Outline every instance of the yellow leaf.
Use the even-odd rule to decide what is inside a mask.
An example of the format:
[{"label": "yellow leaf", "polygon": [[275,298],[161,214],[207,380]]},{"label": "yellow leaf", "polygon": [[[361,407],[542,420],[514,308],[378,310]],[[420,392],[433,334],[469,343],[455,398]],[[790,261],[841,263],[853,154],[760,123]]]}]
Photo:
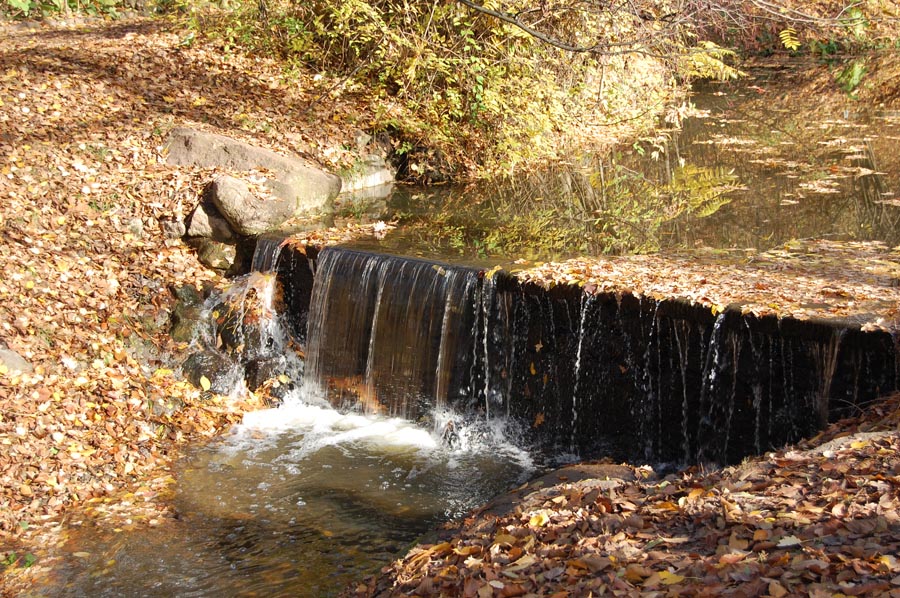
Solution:
[{"label": "yellow leaf", "polygon": [[3,363],[0,363],[0,375],[4,375],[8,373],[9,370],[7,365]]},{"label": "yellow leaf", "polygon": [[176,99],[170,96],[163,96],[163,100],[168,103],[173,103],[177,100]]},{"label": "yellow leaf", "polygon": [[658,573],[661,583],[665,585],[671,585],[683,582],[685,577],[676,574],[668,571],[662,571]]},{"label": "yellow leaf", "polygon": [[851,443],[850,446],[851,448],[856,450],[864,448],[868,446],[868,442],[864,440],[859,440]]},{"label": "yellow leaf", "polygon": [[485,272],[484,277],[489,280],[493,278],[493,277],[498,271],[502,270],[502,266],[498,265],[496,265],[496,266]]},{"label": "yellow leaf", "polygon": [[201,376],[199,381],[200,383],[201,388],[205,391],[209,391],[211,387],[211,383],[209,379],[205,376]]},{"label": "yellow leaf", "polygon": [[791,51],[798,50],[801,46],[797,32],[793,27],[789,27],[779,32],[779,37],[784,47]]},{"label": "yellow leaf", "polygon": [[209,101],[207,99],[201,96],[200,96],[191,103],[195,107],[206,105]]},{"label": "yellow leaf", "polygon": [[536,527],[543,527],[549,523],[550,519],[545,511],[539,511],[531,516],[529,521],[529,525]]},{"label": "yellow leaf", "polygon": [[703,496],[706,492],[706,490],[702,488],[693,488],[688,494],[688,499],[694,500],[699,498]]},{"label": "yellow leaf", "polygon": [[160,378],[168,376],[172,374],[174,370],[163,368],[158,368],[154,373],[152,377],[155,378]]}]

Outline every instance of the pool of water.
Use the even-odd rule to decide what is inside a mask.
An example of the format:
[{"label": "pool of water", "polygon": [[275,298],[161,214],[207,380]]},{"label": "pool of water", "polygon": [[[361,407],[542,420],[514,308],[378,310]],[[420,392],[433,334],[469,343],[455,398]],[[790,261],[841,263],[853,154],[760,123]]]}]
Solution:
[{"label": "pool of water", "polygon": [[801,63],[787,67],[780,64],[749,69],[749,76],[733,82],[701,82],[690,99],[692,108],[670,112],[669,121],[652,134],[604,152],[574,156],[565,163],[469,186],[426,189],[396,188],[393,194],[380,202],[339,204],[339,214],[359,216],[396,221],[400,227],[377,243],[366,242],[365,248],[445,259],[484,260],[493,265],[520,259],[543,261],[588,255],[679,250],[701,247],[767,250],[796,238],[824,238],[900,242],[900,154],[895,150],[900,139],[900,114],[854,100],[838,88],[810,88],[805,71],[821,69],[823,65]]},{"label": "pool of water", "polygon": [[[508,440],[502,423],[465,425],[448,414],[436,414],[436,432],[403,420],[341,413],[295,396],[276,409],[252,413],[231,434],[208,445],[193,449],[178,466],[177,518],[152,528],[116,533],[90,528],[77,537],[79,556],[59,569],[64,573],[51,594],[61,596],[331,596],[403,553],[419,536],[443,522],[461,516],[511,486],[529,477],[534,467],[528,454]],[[453,428],[453,443],[447,443],[446,430]]]}]

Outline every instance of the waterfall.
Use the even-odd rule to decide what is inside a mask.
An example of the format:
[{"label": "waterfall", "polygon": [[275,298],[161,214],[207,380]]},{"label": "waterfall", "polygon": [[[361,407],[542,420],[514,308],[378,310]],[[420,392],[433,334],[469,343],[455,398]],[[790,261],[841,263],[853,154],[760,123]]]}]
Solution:
[{"label": "waterfall", "polygon": [[251,272],[260,272],[265,273],[275,271],[286,239],[282,236],[264,236],[257,239],[251,262]]},{"label": "waterfall", "polygon": [[479,284],[476,270],[418,260],[345,249],[329,248],[319,254],[310,305],[307,344],[307,381],[315,383],[334,406],[374,413],[383,413],[415,420],[428,415],[435,406],[442,406],[468,392],[466,374],[473,341],[468,333],[475,320],[474,303]]},{"label": "waterfall", "polygon": [[[295,310],[294,341],[306,350],[304,381],[338,409],[395,416],[453,431],[463,416],[485,422],[502,421],[517,426],[517,441],[561,458],[602,456],[680,464],[696,462],[726,463],[797,440],[819,428],[825,418],[841,414],[897,385],[894,339],[889,335],[837,330],[832,325],[750,317],[733,308],[714,315],[706,308],[679,300],[659,300],[614,293],[586,294],[577,286],[558,286],[549,290],[520,282],[506,273],[338,247],[320,251],[293,249],[282,255],[278,270],[288,308]],[[272,240],[259,251],[275,253],[280,245]]]}]

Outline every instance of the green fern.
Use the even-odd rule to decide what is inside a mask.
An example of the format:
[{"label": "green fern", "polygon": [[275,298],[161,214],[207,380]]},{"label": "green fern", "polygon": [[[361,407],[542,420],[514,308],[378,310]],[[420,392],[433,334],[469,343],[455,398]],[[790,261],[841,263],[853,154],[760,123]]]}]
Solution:
[{"label": "green fern", "polygon": [[732,198],[727,193],[736,189],[738,180],[733,171],[722,167],[708,168],[687,164],[676,171],[672,181],[668,186],[669,193],[680,200],[682,210],[697,217],[704,218],[716,213],[719,209],[731,202]]}]

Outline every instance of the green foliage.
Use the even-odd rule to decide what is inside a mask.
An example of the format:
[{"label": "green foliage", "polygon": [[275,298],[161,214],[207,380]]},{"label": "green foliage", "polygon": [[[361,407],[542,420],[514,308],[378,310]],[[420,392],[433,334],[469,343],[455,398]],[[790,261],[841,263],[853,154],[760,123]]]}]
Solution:
[{"label": "green foliage", "polygon": [[835,75],[837,82],[843,90],[852,96],[861,82],[867,72],[866,59],[862,58],[852,61],[848,64]]},{"label": "green foliage", "polygon": [[841,20],[841,25],[847,29],[856,39],[860,41],[866,38],[870,24],[862,10],[859,6],[853,6],[846,10]]},{"label": "green foliage", "polygon": [[827,58],[835,55],[842,51],[842,44],[838,41],[834,39],[829,39],[824,41],[814,40],[810,42],[810,52],[819,54],[823,58]]},{"label": "green foliage", "polygon": [[0,0],[0,11],[14,18],[41,16],[47,16],[56,14],[71,13],[94,15],[105,15],[116,16],[125,3],[121,0]]},{"label": "green foliage", "polygon": [[0,11],[13,18],[38,17],[72,13],[76,14],[117,16],[119,11],[126,5],[122,0],[0,0]]},{"label": "green foliage", "polygon": [[[610,56],[566,52],[539,40],[513,25],[455,2],[409,2],[405,0],[312,0],[308,2],[239,0],[225,10],[190,13],[198,33],[220,39],[227,51],[238,47],[281,58],[290,66],[323,74],[322,92],[362,93],[391,108],[379,112],[370,131],[389,130],[395,142],[407,144],[410,155],[427,147],[440,149],[450,161],[481,165],[485,171],[497,171],[557,155],[561,132],[580,132],[585,122],[633,120],[666,93],[671,80],[662,69],[647,69],[626,77],[626,70],[662,60],[646,57],[656,43],[642,16],[627,10],[602,11],[589,8],[555,8],[540,18],[524,0],[515,0],[504,5],[504,10],[526,14],[547,34],[574,44],[611,43]],[[627,59],[620,53],[629,43],[642,54]]]},{"label": "green foliage", "polygon": [[681,61],[680,70],[683,75],[689,78],[728,80],[736,79],[746,74],[724,62],[737,56],[733,50],[721,47],[711,41],[701,41],[686,52]]},{"label": "green foliage", "polygon": [[9,551],[0,562],[0,565],[7,567],[13,567],[18,566],[24,568],[30,568],[38,559],[30,552],[20,555],[14,551]]}]

